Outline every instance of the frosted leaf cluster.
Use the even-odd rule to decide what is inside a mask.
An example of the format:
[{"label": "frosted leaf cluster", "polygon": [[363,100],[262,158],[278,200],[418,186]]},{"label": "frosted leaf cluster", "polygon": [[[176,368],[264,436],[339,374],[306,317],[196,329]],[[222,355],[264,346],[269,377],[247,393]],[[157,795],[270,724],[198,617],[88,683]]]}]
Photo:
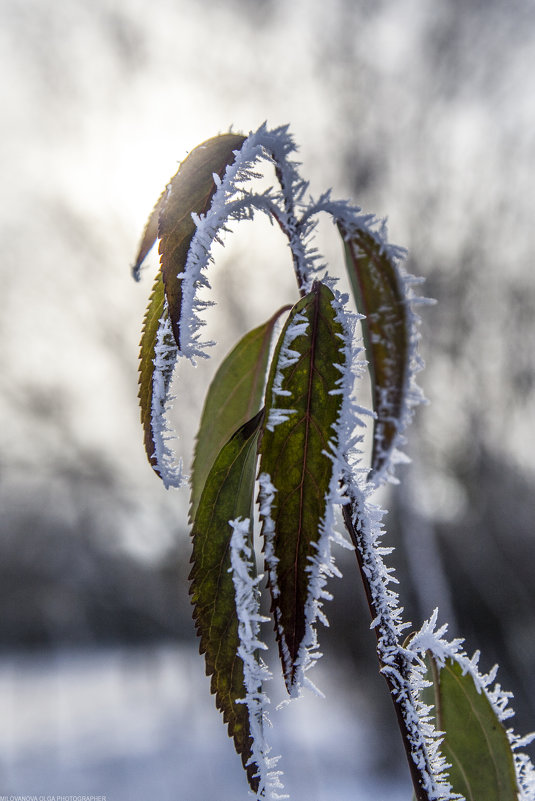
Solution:
[{"label": "frosted leaf cluster", "polygon": [[[227,167],[223,177],[214,174],[215,191],[208,211],[203,215],[192,214],[196,227],[183,273],[178,276],[182,281],[182,309],[179,323],[181,350],[174,350],[174,362],[180,355],[195,363],[197,358],[207,358],[211,341],[201,341],[201,330],[205,324],[203,313],[212,302],[199,299],[199,289],[211,287],[205,271],[213,260],[211,253],[214,242],[221,242],[221,236],[230,221],[253,219],[255,212],[260,211],[279,224],[288,237],[298,284],[303,293],[310,291],[314,280],[323,272],[322,281],[329,280],[323,262],[311,239],[317,223],[316,217],[322,212],[330,215],[335,223],[341,223],[348,233],[360,230],[373,237],[395,265],[400,283],[404,292],[410,320],[410,351],[403,391],[403,412],[399,419],[397,435],[385,467],[385,476],[376,477],[376,485],[386,478],[392,479],[395,462],[406,460],[399,449],[404,443],[403,433],[412,418],[414,406],[423,401],[423,396],[415,381],[415,374],[424,366],[418,354],[418,317],[414,311],[414,305],[430,302],[416,296],[413,288],[420,280],[406,274],[401,264],[406,251],[387,242],[385,223],[346,201],[334,201],[328,191],[317,200],[304,198],[309,185],[299,176],[298,163],[291,158],[297,149],[286,125],[270,131],[265,124],[247,137],[239,150],[235,151],[235,161]],[[248,186],[257,175],[254,168],[261,161],[274,163],[280,187],[279,192],[272,188],[261,194],[253,193]],[[157,407],[158,419],[153,427],[168,431],[163,414],[169,407],[167,395],[170,385],[169,381],[163,383],[163,394]],[[164,457],[163,472],[180,474],[180,468],[172,466],[172,451],[157,447],[156,458]],[[173,359],[169,351],[166,368],[172,372]],[[270,424],[277,421],[275,410]],[[168,486],[176,486],[176,481],[170,480]]]},{"label": "frosted leaf cluster", "polygon": [[[195,363],[198,358],[208,358],[207,349],[215,343],[201,340],[201,329],[205,324],[203,313],[213,302],[199,299],[199,289],[211,287],[205,272],[213,259],[211,253],[214,242],[222,243],[221,236],[230,221],[251,220],[257,211],[267,214],[270,220],[276,220],[289,238],[294,263],[300,286],[309,289],[312,284],[311,272],[315,270],[315,255],[306,252],[303,233],[297,221],[296,207],[307,188],[307,183],[300,178],[296,163],[290,158],[297,148],[286,126],[269,131],[264,123],[258,130],[248,136],[239,150],[235,151],[235,161],[227,166],[223,179],[214,174],[215,191],[208,212],[203,215],[192,214],[196,227],[183,272],[176,277],[182,279],[182,309],[179,323],[181,350],[167,351],[166,368],[171,376],[178,357],[184,357]],[[262,194],[254,193],[248,188],[251,180],[258,176],[254,169],[255,164],[262,160],[275,165],[281,191],[270,189]],[[159,472],[170,476],[165,486],[178,486],[182,483],[180,466],[173,466],[173,453],[166,445],[164,449],[158,445],[155,452]],[[172,399],[168,397],[170,380],[158,386],[159,398],[152,422],[153,429],[164,432],[166,442],[168,429],[165,417]],[[163,316],[159,327],[168,326]]]},{"label": "frosted leaf cluster", "polygon": [[[372,500],[372,493],[386,481],[395,481],[395,464],[407,460],[401,449],[416,406],[425,400],[415,378],[424,365],[418,353],[419,321],[416,306],[431,302],[418,296],[415,290],[422,280],[407,274],[403,266],[404,249],[388,244],[385,223],[347,202],[333,200],[329,192],[316,199],[304,200],[308,185],[299,177],[298,164],[291,158],[296,149],[287,127],[270,130],[264,125],[246,139],[222,178],[214,176],[216,189],[208,212],[194,217],[196,229],[182,275],[183,306],[180,324],[181,352],[177,351],[166,314],[161,317],[154,363],[152,414],[156,460],[166,487],[182,484],[181,466],[175,466],[168,444],[169,433],[165,418],[173,368],[179,355],[189,359],[206,358],[210,342],[201,340],[202,316],[208,303],[198,298],[199,288],[210,286],[205,272],[212,260],[211,251],[230,221],[251,219],[258,210],[277,222],[288,237],[299,289],[304,295],[318,278],[333,290],[336,321],[341,325],[344,359],[337,367],[341,375],[331,392],[342,395],[341,410],[325,452],[334,464],[315,554],[310,558],[308,597],[305,606],[306,632],[298,655],[292,696],[299,696],[305,686],[316,689],[305,674],[320,656],[315,623],[327,623],[322,604],[331,597],[325,586],[329,577],[339,575],[330,550],[333,541],[348,545],[335,526],[335,507],[342,508],[361,566],[375,615],[371,625],[377,636],[377,651],[381,666],[402,717],[411,758],[429,801],[452,801],[463,798],[452,791],[447,772],[449,767],[440,751],[441,737],[420,697],[425,682],[423,655],[429,649],[439,662],[451,657],[472,675],[479,690],[485,692],[500,720],[505,721],[512,713],[508,706],[510,695],[494,684],[495,670],[485,677],[477,670],[477,657],[470,659],[460,650],[461,640],[445,641],[445,626],[436,631],[437,612],[406,645],[402,643],[409,623],[404,622],[393,570],[383,561],[394,549],[384,546],[383,511]],[[371,478],[362,463],[361,449],[365,416],[372,414],[355,403],[354,384],[366,367],[356,343],[355,329],[359,316],[347,311],[348,298],[340,293],[311,241],[319,213],[326,213],[344,230],[349,240],[358,232],[369,235],[392,266],[405,309],[408,328],[408,349],[401,390],[401,412],[396,411],[395,435],[386,453],[381,454],[382,471]],[[287,798],[276,794],[282,788],[275,758],[271,758],[264,737],[268,699],[261,686],[271,676],[256,652],[265,648],[259,637],[260,626],[258,577],[254,578],[252,550],[248,544],[250,520],[233,520],[232,525],[231,560],[241,643],[239,651],[243,664],[253,746],[253,760],[259,767],[259,799]],[[294,410],[284,406],[283,374],[299,357],[292,347],[293,340],[307,332],[308,322],[304,315],[296,314],[283,339],[273,386],[274,406],[265,425],[270,430],[289,419]],[[275,526],[271,514],[276,492],[268,474],[259,476],[260,516],[263,522],[265,564],[273,597],[278,595],[274,546]],[[521,749],[531,741],[507,731],[513,749],[520,801],[535,801],[535,769]],[[248,189],[257,163],[263,160],[274,164],[280,187],[257,195]],[[285,645],[281,622],[274,619],[283,652]],[[384,404],[388,413],[388,396]]]}]

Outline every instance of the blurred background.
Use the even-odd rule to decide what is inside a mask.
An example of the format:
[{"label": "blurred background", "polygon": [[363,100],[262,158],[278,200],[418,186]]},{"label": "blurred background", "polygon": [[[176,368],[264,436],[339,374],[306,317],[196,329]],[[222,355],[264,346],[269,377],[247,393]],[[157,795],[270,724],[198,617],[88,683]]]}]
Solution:
[{"label": "blurred background", "polygon": [[[219,132],[289,124],[299,146],[302,169],[315,195],[328,188],[389,220],[390,240],[409,249],[408,270],[426,277],[425,293],[440,302],[424,312],[421,352],[428,366],[419,381],[431,403],[418,411],[407,448],[414,462],[398,472],[403,482],[383,499],[403,603],[416,628],[437,604],[451,634],[466,636],[466,650],[482,649],[481,668],[500,663],[500,683],[514,693],[515,727],[521,734],[535,728],[535,509],[535,270],[535,188],[535,8],[530,0],[375,0],[225,0],[61,0],[0,0],[0,172],[0,794],[103,794],[108,801],[229,801],[248,797],[245,779],[211,698],[194,634],[188,598],[187,496],[166,492],[145,461],[137,407],[137,354],[142,316],[158,258],[154,251],[141,287],[128,274],[147,215],[186,151]],[[409,799],[408,773],[383,680],[379,677],[365,603],[351,554],[338,553],[344,579],[331,583],[330,628],[319,633],[325,654],[313,677],[328,699],[308,697],[274,714],[273,740],[292,800]],[[274,229],[260,219],[252,226],[244,224],[218,253],[212,281],[221,302],[208,320],[219,345],[209,363],[182,373],[173,418],[187,463],[205,388],[221,357],[240,335],[296,296],[287,250]],[[341,250],[329,226],[320,226],[319,246],[341,269]],[[284,696],[276,680],[269,692],[277,703]]]}]

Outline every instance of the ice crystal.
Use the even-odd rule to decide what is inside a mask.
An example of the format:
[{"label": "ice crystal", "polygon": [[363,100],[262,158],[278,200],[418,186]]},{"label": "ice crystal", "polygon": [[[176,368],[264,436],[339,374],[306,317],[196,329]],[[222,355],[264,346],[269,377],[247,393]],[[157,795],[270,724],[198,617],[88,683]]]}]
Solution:
[{"label": "ice crystal", "polygon": [[[296,338],[305,334],[308,328],[309,323],[306,317],[303,313],[296,313],[292,321],[285,332],[284,337],[278,357],[275,375],[272,386],[272,395],[274,401],[276,396],[289,396],[289,391],[282,389],[282,383],[284,378],[283,371],[288,367],[296,363],[300,356],[299,352],[291,349],[291,345]],[[268,418],[266,425],[267,430],[273,431],[276,425],[287,421],[291,415],[295,413],[295,409],[289,409],[274,407],[270,407]]]}]

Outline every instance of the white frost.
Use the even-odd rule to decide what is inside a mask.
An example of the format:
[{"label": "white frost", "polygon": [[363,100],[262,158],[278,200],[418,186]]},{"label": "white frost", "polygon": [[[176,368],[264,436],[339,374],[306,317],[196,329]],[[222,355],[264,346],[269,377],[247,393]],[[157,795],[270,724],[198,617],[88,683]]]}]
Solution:
[{"label": "white frost", "polygon": [[282,772],[275,769],[280,757],[269,757],[270,749],[265,740],[264,729],[266,724],[270,725],[265,708],[270,702],[262,688],[263,682],[272,678],[271,674],[263,660],[257,655],[257,650],[264,650],[268,647],[259,639],[261,623],[270,620],[260,614],[258,584],[263,579],[262,574],[254,578],[254,555],[248,543],[250,524],[249,519],[228,521],[233,530],[230,547],[231,567],[234,586],[240,644],[238,650],[238,656],[242,659],[246,692],[243,702],[247,705],[249,715],[250,733],[252,737],[252,754],[250,761],[258,766],[259,783],[257,797],[263,801],[275,801],[279,799],[288,799],[288,795],[281,795],[276,791],[284,789],[281,780]]},{"label": "white frost", "polygon": [[[296,313],[292,321],[286,330],[279,354],[277,363],[277,367],[272,387],[272,394],[274,402],[276,396],[287,396],[291,393],[281,388],[284,379],[283,370],[297,362],[300,356],[299,352],[292,350],[291,345],[296,338],[305,334],[308,328],[309,323],[306,317],[303,313]],[[267,430],[273,431],[276,425],[286,422],[292,414],[295,414],[295,410],[275,407],[270,407],[270,409],[266,425]]]},{"label": "white frost", "polygon": [[169,394],[173,372],[177,359],[178,352],[172,331],[170,319],[165,305],[163,315],[159,322],[153,362],[154,368],[152,379],[151,424],[154,446],[154,456],[160,476],[166,488],[175,487],[181,487],[187,480],[182,471],[182,459],[177,464],[175,455],[168,443],[172,438],[167,421],[167,414],[172,404],[173,399]]}]

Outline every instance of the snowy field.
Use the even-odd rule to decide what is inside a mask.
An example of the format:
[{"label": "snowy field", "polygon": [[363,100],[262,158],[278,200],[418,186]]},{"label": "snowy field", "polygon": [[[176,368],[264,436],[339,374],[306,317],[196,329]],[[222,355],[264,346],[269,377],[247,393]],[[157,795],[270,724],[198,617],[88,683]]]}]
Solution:
[{"label": "snowy field", "polygon": [[[244,774],[209,694],[202,660],[191,647],[164,646],[3,655],[0,664],[0,796],[100,796],[109,801],[243,801],[249,797]],[[294,801],[409,801],[409,783],[387,784],[371,774],[373,739],[365,736],[363,721],[349,714],[351,707],[336,687],[326,685],[327,677],[318,666],[314,677],[328,696],[328,701],[310,695],[272,714],[273,726],[271,737],[275,753],[283,753],[280,767],[284,769],[286,790]]]}]

